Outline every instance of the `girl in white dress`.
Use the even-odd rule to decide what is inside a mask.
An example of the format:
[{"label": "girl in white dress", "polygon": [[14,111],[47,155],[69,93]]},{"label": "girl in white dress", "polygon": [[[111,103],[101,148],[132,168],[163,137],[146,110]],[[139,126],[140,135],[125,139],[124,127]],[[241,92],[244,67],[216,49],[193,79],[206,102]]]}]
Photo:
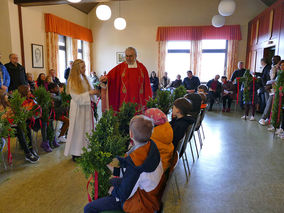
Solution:
[{"label": "girl in white dress", "polygon": [[93,89],[86,77],[85,72],[85,64],[83,60],[78,59],[74,61],[67,83],[67,91],[72,97],[70,105],[70,113],[69,111],[70,119],[70,123],[65,150],[64,154],[67,156],[71,154],[74,161],[82,154],[82,148],[88,146],[88,142],[86,137],[86,133],[91,133],[94,128],[94,117],[93,112],[91,106],[91,99],[93,99],[95,94],[97,94],[97,91]]}]

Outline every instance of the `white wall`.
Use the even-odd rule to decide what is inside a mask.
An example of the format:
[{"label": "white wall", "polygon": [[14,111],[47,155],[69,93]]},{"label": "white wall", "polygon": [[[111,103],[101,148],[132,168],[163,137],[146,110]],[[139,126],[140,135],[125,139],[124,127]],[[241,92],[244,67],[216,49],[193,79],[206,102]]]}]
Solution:
[{"label": "white wall", "polygon": [[[217,11],[219,0],[132,0],[128,1],[121,1],[121,16],[127,19],[127,28],[123,31],[118,31],[114,29],[113,24],[114,19],[118,16],[118,2],[109,2],[108,4],[111,8],[113,12],[111,19],[105,22],[98,20],[95,13],[95,8],[88,14],[89,22],[89,28],[93,29],[94,43],[93,47],[94,53],[94,69],[97,73],[102,74],[104,70],[108,71],[116,65],[115,53],[123,51],[127,46],[133,46],[137,48],[138,52],[138,59],[147,67],[148,71],[157,70],[158,62],[158,46],[156,40],[156,32],[158,26],[184,26],[211,25],[211,18],[218,13]],[[233,16],[226,18],[226,24],[240,24],[242,33],[243,39],[240,43],[239,60],[245,60],[246,54],[247,28],[248,22],[267,7],[259,0],[236,0],[237,4],[237,8]]]},{"label": "white wall", "polygon": [[[25,63],[26,71],[33,73],[35,78],[42,72],[46,72],[47,59],[46,58],[46,39],[45,30],[44,13],[50,13],[72,22],[80,25],[86,27],[88,26],[88,15],[68,5],[57,5],[53,6],[46,6],[26,7],[22,7],[23,37],[24,41]],[[3,63],[8,63],[8,54],[12,52],[18,54],[21,62],[21,57],[20,36],[19,31],[18,8],[13,2],[13,0],[1,0],[0,13],[0,22],[1,32],[8,32],[6,33],[0,33],[0,52],[3,56],[2,58]],[[31,44],[33,43],[43,45],[45,54],[44,63],[44,69],[38,69],[32,68],[32,57]]]}]

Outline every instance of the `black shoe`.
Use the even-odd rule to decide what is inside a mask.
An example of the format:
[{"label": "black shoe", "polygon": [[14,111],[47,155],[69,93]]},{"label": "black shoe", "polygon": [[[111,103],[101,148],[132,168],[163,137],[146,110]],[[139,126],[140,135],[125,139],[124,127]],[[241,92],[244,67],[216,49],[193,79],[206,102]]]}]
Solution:
[{"label": "black shoe", "polygon": [[38,160],[33,154],[29,153],[30,154],[26,154],[25,158],[28,162],[32,163],[36,163]]},{"label": "black shoe", "polygon": [[81,156],[76,156],[72,155],[72,160],[75,162],[77,162],[77,159],[81,158]]},{"label": "black shoe", "polygon": [[32,148],[28,149],[30,150],[31,154],[37,158],[38,160],[40,158],[36,151]]}]

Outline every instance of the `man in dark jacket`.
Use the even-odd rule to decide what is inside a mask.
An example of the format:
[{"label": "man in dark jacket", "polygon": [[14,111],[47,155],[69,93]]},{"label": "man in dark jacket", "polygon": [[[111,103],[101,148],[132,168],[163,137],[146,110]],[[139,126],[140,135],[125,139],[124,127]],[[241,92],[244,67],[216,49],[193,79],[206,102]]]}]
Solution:
[{"label": "man in dark jacket", "polygon": [[[240,61],[238,63],[238,69],[234,71],[234,72],[231,78],[231,82],[234,83],[234,80],[239,77],[243,77],[244,74],[246,70],[244,67],[244,62]],[[237,84],[236,81],[235,84]]]},{"label": "man in dark jacket", "polygon": [[262,58],[261,60],[261,64],[263,68],[262,72],[260,73],[254,73],[256,76],[261,78],[260,93],[259,92],[260,104],[260,111],[262,114],[265,108],[266,104],[266,103],[269,97],[269,93],[265,90],[265,86],[268,80],[269,82],[270,78],[270,75],[271,65],[269,65],[266,58]]},{"label": "man in dark jacket", "polygon": [[[244,62],[240,61],[238,63],[238,70],[235,70],[231,78],[231,82],[235,84],[236,89],[237,91],[237,83],[236,78],[243,77],[244,74],[246,70],[244,66]],[[239,100],[243,100],[243,91],[240,91],[240,95]],[[241,109],[244,109],[243,101],[240,101],[240,105]],[[241,88],[241,84],[240,83],[239,88]]]},{"label": "man in dark jacket", "polygon": [[70,71],[72,67],[73,63],[73,61],[70,61],[69,64],[70,66],[66,68],[68,69],[65,69],[64,74],[64,78],[66,79],[66,83],[69,77]]},{"label": "man in dark jacket", "polygon": [[220,76],[218,75],[216,75],[214,79],[210,80],[207,84],[207,86],[209,89],[209,93],[208,95],[210,103],[209,107],[209,111],[212,111],[212,108],[214,103],[216,99],[220,97],[221,92],[222,88],[222,84],[219,81]]},{"label": "man in dark jacket", "polygon": [[16,90],[21,85],[28,85],[28,83],[25,68],[21,65],[18,62],[18,55],[13,53],[9,55],[10,62],[6,64],[5,65],[9,73],[10,77],[10,85],[8,89],[10,91]]},{"label": "man in dark jacket", "polygon": [[194,76],[193,77],[192,71],[188,70],[190,71],[187,71],[187,76],[189,77],[184,78],[183,84],[187,90],[187,92],[192,93],[196,92],[199,85],[200,85],[200,81],[198,77]]}]

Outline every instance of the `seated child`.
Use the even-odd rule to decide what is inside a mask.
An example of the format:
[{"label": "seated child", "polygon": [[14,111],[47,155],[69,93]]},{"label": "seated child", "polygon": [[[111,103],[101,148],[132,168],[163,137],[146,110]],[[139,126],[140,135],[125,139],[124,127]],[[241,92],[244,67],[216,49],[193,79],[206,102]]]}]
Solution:
[{"label": "seated child", "polygon": [[35,81],[33,79],[33,75],[34,74],[30,73],[25,74],[27,75],[27,80],[30,87],[31,93],[32,91],[32,94],[35,89]]},{"label": "seated child", "polygon": [[[154,142],[150,139],[154,125],[150,119],[142,115],[139,115],[132,118],[130,122],[129,132],[131,138],[134,142],[134,146],[126,154],[125,158],[118,157],[121,169],[123,169],[124,173],[123,177],[119,178],[115,178],[111,181],[113,186],[109,189],[110,196],[101,198],[91,202],[85,206],[84,211],[86,213],[94,213],[113,210],[122,210],[126,212],[137,213],[135,212],[148,213],[153,213],[160,208],[158,194],[160,190],[160,182],[164,172],[160,158],[160,154],[158,149]],[[109,164],[108,166],[112,170],[114,169]]]},{"label": "seated child", "polygon": [[[26,126],[27,139],[25,136],[25,134],[23,130],[17,126],[15,126],[16,132],[17,137],[19,141],[19,143],[25,154],[25,158],[28,162],[33,163],[37,162],[39,160],[39,156],[38,155],[34,150],[32,146],[32,141],[31,128],[30,130],[28,123]],[[1,119],[9,119],[13,114],[12,109],[11,111],[10,105],[6,91],[1,89],[0,92],[0,112],[6,111],[6,112]]]},{"label": "seated child", "polygon": [[154,126],[153,132],[151,138],[155,143],[157,147],[159,150],[164,171],[166,171],[170,166],[170,160],[172,159],[174,148],[172,141],[173,141],[173,131],[171,126],[169,122],[168,121],[167,117],[160,109],[154,108],[150,108],[145,111],[145,116],[153,120],[154,124],[155,128]]},{"label": "seated child", "polygon": [[192,112],[191,110],[190,114],[196,121],[198,115],[200,112],[201,105],[202,103],[202,99],[200,95],[201,94],[195,93],[191,93],[184,96],[188,101],[189,99],[192,105]]},{"label": "seated child", "polygon": [[49,91],[53,100],[54,105],[53,107],[55,115],[55,120],[62,121],[63,123],[63,125],[61,129],[60,134],[57,139],[61,142],[66,142],[66,138],[64,136],[66,133],[68,129],[69,125],[69,118],[65,116],[67,113],[67,111],[68,109],[62,107],[62,101],[61,97],[59,93],[59,86],[55,83],[50,83],[48,86]]},{"label": "seated child", "polygon": [[172,115],[173,119],[170,123],[173,129],[174,136],[173,139],[173,144],[175,148],[176,149],[180,140],[183,138],[186,132],[189,125],[193,124],[196,120],[192,117],[190,113],[192,113],[193,106],[191,102],[185,98],[180,98],[176,100],[175,101],[173,105]]},{"label": "seated child", "polygon": [[37,79],[36,84],[36,88],[40,87],[41,86],[47,89],[45,90],[49,90],[48,89],[46,81],[45,83],[46,77],[47,76],[43,73],[40,73]]},{"label": "seated child", "polygon": [[[48,138],[47,131],[48,124],[39,117],[37,117],[33,123],[33,118],[27,121],[31,126],[34,131],[39,131],[37,130],[41,129],[42,141],[41,146],[44,150],[46,152],[52,152],[52,150],[49,144]],[[36,103],[34,102],[32,94],[31,94],[29,86],[25,85],[20,85],[22,86],[19,86],[18,90],[22,97],[26,97],[26,99],[23,104],[25,107],[29,107],[31,110]],[[54,147],[59,147],[60,145],[55,140],[51,142]],[[52,120],[50,120],[49,123],[52,124]]]}]

